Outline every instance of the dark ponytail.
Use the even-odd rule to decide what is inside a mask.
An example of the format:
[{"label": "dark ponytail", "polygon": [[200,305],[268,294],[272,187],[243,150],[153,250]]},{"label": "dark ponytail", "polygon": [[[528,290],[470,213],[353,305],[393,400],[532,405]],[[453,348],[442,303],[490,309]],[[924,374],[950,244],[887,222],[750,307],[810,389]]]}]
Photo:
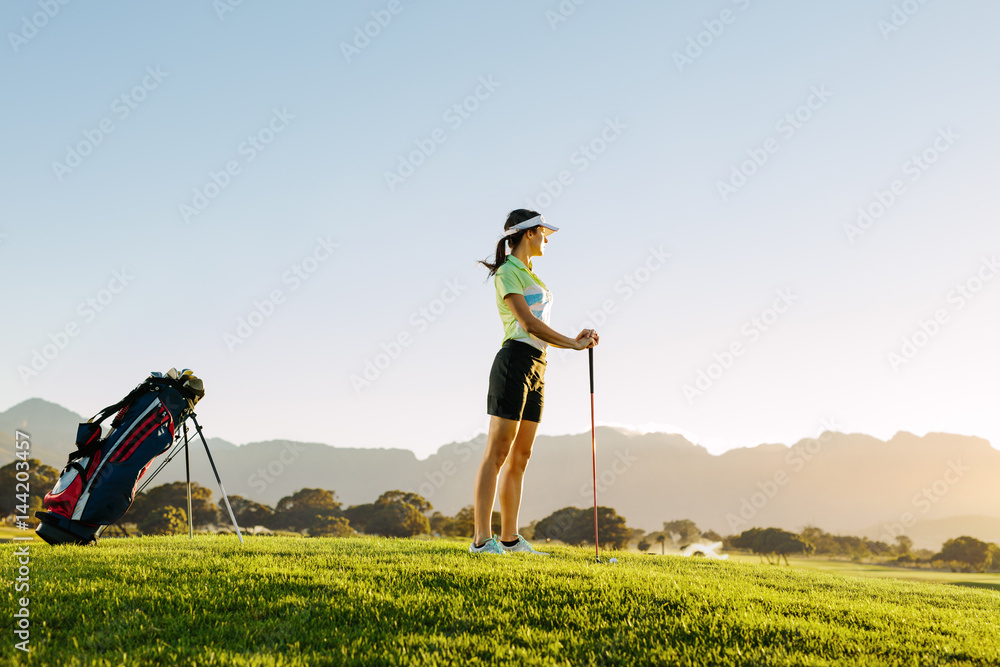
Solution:
[{"label": "dark ponytail", "polygon": [[[489,277],[493,276],[499,267],[505,263],[507,257],[507,253],[504,247],[508,243],[512,251],[522,239],[527,230],[521,230],[514,234],[503,238],[499,240],[496,249],[494,260],[491,264],[488,260],[481,260],[478,262],[489,269]],[[525,209],[518,209],[510,212],[505,223],[504,228],[506,230],[524,221],[539,215],[537,212]]]}]

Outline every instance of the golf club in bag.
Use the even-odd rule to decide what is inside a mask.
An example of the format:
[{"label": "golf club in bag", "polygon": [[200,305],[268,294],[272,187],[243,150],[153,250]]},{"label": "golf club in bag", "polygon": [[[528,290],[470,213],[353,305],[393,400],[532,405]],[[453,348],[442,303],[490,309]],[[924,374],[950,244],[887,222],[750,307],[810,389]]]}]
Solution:
[{"label": "golf club in bag", "polygon": [[[188,369],[181,372],[172,369],[164,374],[154,372],[119,402],[106,408],[78,428],[76,446],[52,491],[44,497],[45,511],[35,512],[40,522],[35,532],[50,544],[90,544],[96,542],[103,530],[118,521],[127,511],[135,497],[182,448],[187,452],[189,443],[187,422],[190,418],[204,446],[235,528],[242,544],[242,537],[210,451],[194,412],[194,406],[204,395],[203,382]],[[188,464],[187,479],[189,534],[193,536],[190,472]],[[174,449],[151,475],[145,475],[153,461],[173,445]],[[102,437],[102,423],[113,414],[109,433]],[[138,483],[145,477],[145,481],[140,488]]]}]

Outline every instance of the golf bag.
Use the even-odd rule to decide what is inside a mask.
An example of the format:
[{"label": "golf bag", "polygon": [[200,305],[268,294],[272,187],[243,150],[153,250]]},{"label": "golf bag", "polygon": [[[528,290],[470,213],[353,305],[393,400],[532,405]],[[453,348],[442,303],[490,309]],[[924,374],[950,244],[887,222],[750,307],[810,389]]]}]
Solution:
[{"label": "golf bag", "polygon": [[[50,544],[72,543],[87,544],[95,542],[103,526],[113,524],[123,516],[133,502],[139,482],[155,459],[169,449],[174,441],[175,431],[193,412],[194,405],[204,396],[203,382],[186,369],[179,373],[173,368],[165,374],[153,373],[119,402],[104,409],[88,422],[79,425],[76,442],[77,449],[71,453],[55,487],[44,498],[45,511],[35,512],[40,522],[35,532]],[[103,436],[102,424],[111,414],[110,432]]]}]

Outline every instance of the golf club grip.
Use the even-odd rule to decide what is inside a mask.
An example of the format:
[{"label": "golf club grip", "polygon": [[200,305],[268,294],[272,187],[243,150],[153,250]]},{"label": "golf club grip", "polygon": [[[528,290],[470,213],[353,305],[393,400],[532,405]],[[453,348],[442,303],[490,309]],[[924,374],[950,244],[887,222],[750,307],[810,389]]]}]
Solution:
[{"label": "golf club grip", "polygon": [[588,348],[589,364],[590,389],[590,393],[593,394],[594,392],[594,364],[593,347]]}]

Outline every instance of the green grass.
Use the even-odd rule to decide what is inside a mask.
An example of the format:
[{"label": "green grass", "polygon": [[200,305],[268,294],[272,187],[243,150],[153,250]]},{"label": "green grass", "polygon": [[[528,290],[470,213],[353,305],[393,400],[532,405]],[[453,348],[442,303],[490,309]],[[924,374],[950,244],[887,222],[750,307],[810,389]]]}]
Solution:
[{"label": "green grass", "polygon": [[[816,558],[788,558],[791,567],[850,576],[860,576],[875,577],[986,588],[1000,590],[1000,574],[992,573],[966,573],[851,562],[851,561]],[[760,562],[760,557],[737,554],[730,554],[728,559],[740,562]]]},{"label": "green grass", "polygon": [[[1000,591],[840,575],[747,563],[619,553],[617,565],[597,565],[588,550],[552,546],[553,557],[468,555],[465,541],[433,540],[247,538],[244,547],[227,535],[103,541],[93,548],[31,546],[32,654],[15,652],[9,630],[1,664],[52,665],[329,665],[343,664],[582,665],[999,665],[1000,660]],[[13,581],[6,579],[6,609],[14,610]],[[13,545],[2,545],[4,559],[12,564]]]},{"label": "green grass", "polygon": [[0,526],[0,541],[10,541],[15,537],[23,538],[24,537],[28,537],[33,538],[33,541],[43,542],[33,531],[23,530],[14,527],[6,526]]}]

